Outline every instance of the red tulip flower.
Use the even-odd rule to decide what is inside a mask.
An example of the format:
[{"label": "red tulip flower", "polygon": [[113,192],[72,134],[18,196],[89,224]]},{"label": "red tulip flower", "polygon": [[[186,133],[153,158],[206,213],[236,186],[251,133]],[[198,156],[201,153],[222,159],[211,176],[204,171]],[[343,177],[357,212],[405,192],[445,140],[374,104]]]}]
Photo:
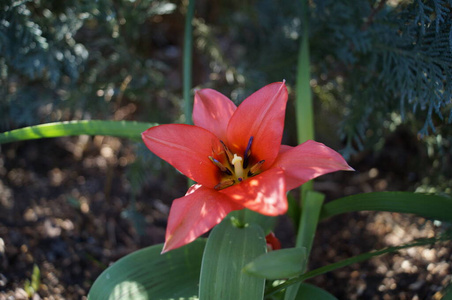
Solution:
[{"label": "red tulip flower", "polygon": [[340,154],[320,143],[309,141],[295,147],[281,145],[288,94],[284,81],[265,86],[247,98],[238,107],[224,95],[212,89],[203,89],[196,91],[193,113],[194,125],[174,124],[155,126],[142,133],[143,141],[150,150],[197,183],[190,188],[185,196],[174,200],[169,215],[164,247],[162,253],[182,246],[189,243],[215,226],[232,211],[246,208],[268,216],[284,214],[288,207],[286,192],[308,181],[323,174],[340,170],[352,170]]}]

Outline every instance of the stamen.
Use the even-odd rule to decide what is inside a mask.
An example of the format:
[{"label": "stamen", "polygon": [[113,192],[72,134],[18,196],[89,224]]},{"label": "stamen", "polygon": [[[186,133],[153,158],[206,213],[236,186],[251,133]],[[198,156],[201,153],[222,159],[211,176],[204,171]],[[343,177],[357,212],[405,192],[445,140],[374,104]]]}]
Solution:
[{"label": "stamen", "polygon": [[229,175],[232,175],[232,172],[227,168],[220,162],[216,159],[211,156],[209,156],[209,159],[223,172]]},{"label": "stamen", "polygon": [[224,142],[220,140],[221,144],[222,144],[225,151],[227,155],[229,162],[231,162],[231,164],[233,159],[233,155],[232,153],[224,143]]},{"label": "stamen", "polygon": [[256,175],[261,172],[261,168],[262,166],[265,161],[266,160],[262,160],[258,162],[251,167],[248,173],[248,176],[252,176]]},{"label": "stamen", "polygon": [[236,176],[237,179],[243,179],[243,163],[242,165],[243,160],[242,157],[238,156],[236,155],[238,154],[234,154],[234,156],[231,162],[234,166],[234,172]]},{"label": "stamen", "polygon": [[244,158],[243,167],[246,168],[248,167],[249,159],[249,158],[251,154],[251,147],[253,140],[253,136],[251,136],[248,143],[247,147],[244,153]]},{"label": "stamen", "polygon": [[219,190],[226,188],[233,185],[236,182],[232,179],[226,179],[215,186],[214,189]]}]

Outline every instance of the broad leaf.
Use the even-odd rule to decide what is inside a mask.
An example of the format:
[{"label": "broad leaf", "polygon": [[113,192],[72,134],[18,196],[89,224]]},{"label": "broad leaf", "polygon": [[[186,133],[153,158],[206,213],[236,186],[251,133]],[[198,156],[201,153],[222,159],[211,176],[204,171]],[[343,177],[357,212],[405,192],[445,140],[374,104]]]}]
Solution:
[{"label": "broad leaf", "polygon": [[190,244],[162,255],[162,245],[156,245],[135,252],[124,257],[105,270],[95,281],[88,295],[88,299],[93,300],[105,299],[112,300],[167,299],[197,299],[199,277],[203,250],[206,244],[205,240],[198,239]]},{"label": "broad leaf", "polygon": [[281,279],[290,278],[301,274],[302,273],[306,263],[306,248],[289,248],[287,249],[277,250],[261,255],[245,266],[244,271],[252,275],[268,279]]},{"label": "broad leaf", "polygon": [[252,276],[241,271],[245,265],[266,251],[266,243],[264,234],[261,228],[255,224],[249,224],[241,228],[235,227],[229,218],[227,218],[214,228],[209,237],[203,257],[199,291],[200,299],[245,300],[263,299],[265,279]]}]

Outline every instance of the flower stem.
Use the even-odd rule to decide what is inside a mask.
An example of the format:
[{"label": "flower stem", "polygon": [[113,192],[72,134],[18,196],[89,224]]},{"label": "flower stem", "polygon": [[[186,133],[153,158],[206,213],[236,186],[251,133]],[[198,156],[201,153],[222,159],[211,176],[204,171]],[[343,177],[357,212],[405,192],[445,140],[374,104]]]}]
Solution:
[{"label": "flower stem", "polygon": [[[183,92],[184,106],[185,124],[192,124],[192,92],[191,94],[192,86],[192,53],[193,37],[192,33],[193,29],[192,23],[194,15],[195,0],[189,0],[186,15],[184,37],[183,60]],[[189,178],[187,183],[189,187],[195,183]]]},{"label": "flower stem", "polygon": [[[310,63],[309,44],[308,9],[308,0],[303,0],[301,3],[301,9],[302,31],[300,42],[297,71],[296,88],[296,113],[298,144],[303,143],[314,138],[314,127],[313,114],[312,95],[310,85]],[[323,195],[312,191],[313,186],[311,181],[304,184],[301,188],[301,213],[298,231],[296,241],[296,247],[305,248],[308,258],[317,226],[319,216],[324,197]],[[284,300],[292,300],[296,297],[300,283],[287,287]]]},{"label": "flower stem", "polygon": [[[324,198],[324,194],[318,192],[312,191],[307,191],[305,195],[296,241],[296,247],[306,248],[306,257],[309,257],[317,226],[319,219],[321,209],[323,204]],[[300,283],[299,282],[287,288],[285,298],[285,300],[291,299],[295,299]],[[304,268],[303,272],[307,271]],[[306,269],[306,264],[304,264]]]},{"label": "flower stem", "polygon": [[192,33],[193,29],[192,22],[194,15],[195,0],[189,0],[186,15],[184,37],[183,60],[183,91],[184,107],[185,121],[187,124],[191,124],[192,104],[192,95],[191,91],[192,87],[192,50],[193,40]]},{"label": "flower stem", "polygon": [[[301,4],[302,35],[301,36],[298,60],[296,84],[296,117],[297,127],[298,143],[300,144],[308,140],[314,139],[314,127],[313,114],[312,95],[310,85],[310,64],[309,41],[308,6],[308,0],[303,0]],[[312,182],[307,182],[302,187],[302,195],[308,190],[312,190]]]}]

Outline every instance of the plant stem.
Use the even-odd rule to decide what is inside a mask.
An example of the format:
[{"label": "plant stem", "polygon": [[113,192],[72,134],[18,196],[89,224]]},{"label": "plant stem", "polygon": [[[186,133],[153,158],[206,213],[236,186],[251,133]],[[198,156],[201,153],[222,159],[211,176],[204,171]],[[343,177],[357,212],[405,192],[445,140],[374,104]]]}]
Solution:
[{"label": "plant stem", "polygon": [[183,60],[183,91],[184,107],[185,121],[188,125],[192,123],[191,119],[192,111],[192,95],[191,91],[192,87],[192,50],[193,40],[192,33],[193,29],[192,22],[194,15],[195,0],[189,0],[186,15],[184,37]]},{"label": "plant stem", "polygon": [[[306,256],[308,259],[311,250],[320,214],[324,199],[324,194],[318,192],[312,191],[307,191],[303,203],[303,208],[301,214],[299,226],[296,241],[296,247],[306,248]],[[298,290],[300,282],[299,282],[287,288],[285,300],[291,299],[295,299],[296,294]],[[305,265],[304,272],[307,264],[303,264]]]},{"label": "plant stem", "polygon": [[[192,33],[193,29],[192,21],[194,16],[195,0],[189,0],[186,15],[184,37],[183,60],[183,94],[184,106],[185,124],[192,124],[192,53],[193,37]],[[189,179],[188,178],[187,182],[188,188],[194,184],[193,180]]]},{"label": "plant stem", "polygon": [[[312,95],[310,85],[310,64],[309,41],[308,6],[308,0],[303,0],[301,6],[302,34],[300,44],[297,70],[298,72],[296,82],[296,119],[297,125],[298,143],[300,144],[308,140],[314,139],[314,127],[313,114]],[[312,190],[312,182],[307,182],[302,187],[302,197],[306,190]]]},{"label": "plant stem", "polygon": [[[296,115],[298,142],[300,144],[306,141],[314,138],[314,129],[313,114],[312,97],[310,85],[310,73],[309,44],[308,9],[308,0],[303,0],[301,3],[301,10],[302,32],[301,36],[298,60],[296,86]],[[318,193],[311,192],[313,187],[311,181],[304,184],[301,188],[301,206],[302,212],[300,217],[299,228],[296,240],[296,247],[305,247],[307,252],[308,257],[317,225],[320,209],[323,203],[323,195]],[[287,288],[284,300],[291,300],[295,299],[299,287],[299,283]]]}]

